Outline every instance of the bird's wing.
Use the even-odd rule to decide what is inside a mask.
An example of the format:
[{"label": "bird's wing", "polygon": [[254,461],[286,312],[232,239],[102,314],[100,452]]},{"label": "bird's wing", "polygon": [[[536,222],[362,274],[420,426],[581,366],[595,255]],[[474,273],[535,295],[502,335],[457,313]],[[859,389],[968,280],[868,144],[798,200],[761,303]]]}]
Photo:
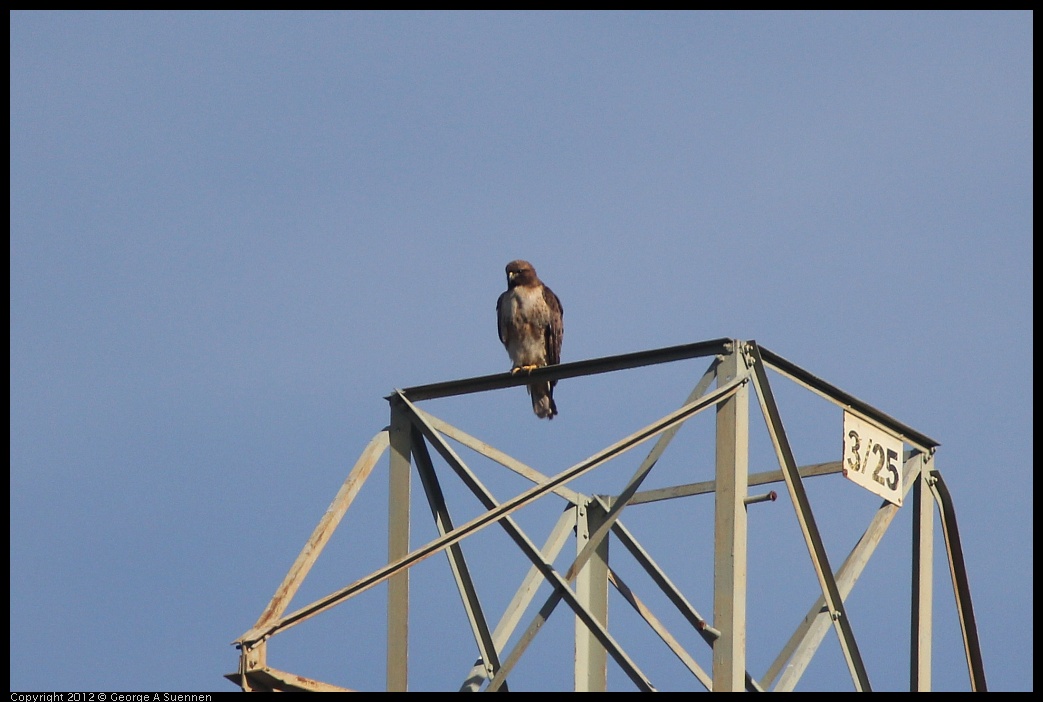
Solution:
[{"label": "bird's wing", "polygon": [[496,304],[498,331],[499,338],[506,348],[509,338],[508,320],[506,319],[505,300],[507,292],[503,292],[499,297]]},{"label": "bird's wing", "polygon": [[545,331],[546,357],[548,365],[560,364],[560,357],[563,334],[563,308],[559,299],[550,288],[543,285],[543,297],[549,313],[549,320]]}]

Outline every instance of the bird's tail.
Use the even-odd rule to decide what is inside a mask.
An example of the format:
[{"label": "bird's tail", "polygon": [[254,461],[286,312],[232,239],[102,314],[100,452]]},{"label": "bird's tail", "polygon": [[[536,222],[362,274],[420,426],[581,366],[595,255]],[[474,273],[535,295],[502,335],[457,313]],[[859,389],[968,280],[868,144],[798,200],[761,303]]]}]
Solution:
[{"label": "bird's tail", "polygon": [[553,383],[535,383],[528,386],[529,393],[532,401],[533,410],[537,417],[552,419],[558,412],[553,397]]}]

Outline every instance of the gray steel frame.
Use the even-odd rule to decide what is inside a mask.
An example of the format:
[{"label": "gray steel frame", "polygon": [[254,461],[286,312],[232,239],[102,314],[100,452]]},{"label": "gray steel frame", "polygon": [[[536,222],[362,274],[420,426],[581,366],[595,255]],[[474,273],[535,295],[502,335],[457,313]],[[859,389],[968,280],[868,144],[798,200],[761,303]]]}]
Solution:
[{"label": "gray steel frame", "polygon": [[[273,636],[384,582],[388,582],[387,691],[408,690],[409,567],[445,551],[479,655],[471,670],[463,676],[461,691],[506,690],[509,674],[562,600],[576,616],[576,690],[605,691],[609,656],[641,691],[656,689],[608,629],[607,587],[613,586],[706,690],[793,690],[830,626],[835,629],[856,690],[870,691],[870,682],[843,603],[899,508],[885,501],[838,571],[831,569],[802,481],[807,478],[841,471],[840,462],[797,467],[766,373],[768,367],[851,412],[882,425],[912,447],[903,464],[906,490],[914,490],[914,518],[910,690],[930,690],[933,505],[937,501],[962,630],[972,690],[987,689],[952,500],[933,462],[937,442],[833,386],[752,341],[717,340],[557,365],[521,377],[505,373],[398,390],[389,397],[392,421],[371,440],[256,624],[233,643],[240,649],[239,671],[226,676],[245,691],[332,691],[344,689],[268,667],[265,644]],[[709,367],[681,407],[551,478],[420,409],[415,402],[521,385],[536,379],[556,380],[700,357],[713,357]],[[822,592],[760,681],[746,670],[746,505],[775,498],[776,494],[748,496],[749,486],[785,482]],[[716,493],[713,623],[711,627],[620,521],[625,507],[709,492]],[[389,452],[388,563],[361,579],[286,615],[290,601],[385,450]],[[490,629],[460,542],[495,522],[533,564],[494,629]],[[716,408],[717,452],[715,481],[640,492],[640,487],[682,424],[708,407]],[[712,650],[712,671],[706,672],[609,564],[610,532]],[[568,483],[655,436],[658,441],[617,496],[588,496],[569,488]],[[503,502],[497,501],[446,440],[460,443],[534,483],[533,487]],[[749,389],[754,389],[782,470],[749,475],[747,466]],[[430,456],[430,446],[485,507],[486,512],[459,526],[454,525]],[[553,492],[567,505],[546,543],[539,549],[512,518],[511,513]],[[439,537],[410,551],[410,474],[415,464]],[[543,579],[554,587],[510,652],[504,650]],[[552,565],[573,530],[577,536],[577,556],[563,574]]]}]

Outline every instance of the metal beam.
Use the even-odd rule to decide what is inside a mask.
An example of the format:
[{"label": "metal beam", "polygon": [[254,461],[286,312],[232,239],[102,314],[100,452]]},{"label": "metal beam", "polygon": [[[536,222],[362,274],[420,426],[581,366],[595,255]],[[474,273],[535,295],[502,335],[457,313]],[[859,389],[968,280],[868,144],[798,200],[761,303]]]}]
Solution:
[{"label": "metal beam", "polygon": [[750,342],[749,349],[753,359],[753,371],[759,402],[784,475],[803,535],[830,614],[837,630],[843,652],[857,690],[867,692],[872,690],[857,644],[829,563],[828,558],[794,459],[766,373],[762,357],[755,342]]},{"label": "metal beam", "polygon": [[384,428],[367,445],[330,505],[311,535],[266,608],[254,626],[260,627],[281,616],[338,525],[380,457],[389,446],[388,427]]},{"label": "metal beam", "polygon": [[[588,559],[577,572],[575,588],[577,598],[607,630],[608,624],[608,578],[609,540],[603,538]],[[580,618],[576,616],[575,629],[575,692],[607,692],[607,653],[595,635]],[[577,554],[591,541],[591,535],[604,521],[606,513],[598,501],[591,501],[577,507],[576,538]]]},{"label": "metal beam", "polygon": [[[437,417],[426,412],[418,407],[414,406],[414,411],[440,433],[462,444],[536,484],[548,481],[548,477],[509,455],[453,426]],[[586,500],[586,496],[562,485],[554,488],[553,492],[574,505],[578,504]]]},{"label": "metal beam", "polygon": [[[491,679],[488,690],[502,689],[510,670],[562,598],[577,616],[576,689],[605,690],[606,654],[610,654],[641,690],[655,689],[607,631],[607,584],[611,581],[638,613],[704,685],[717,689],[762,689],[745,671],[745,502],[749,486],[782,480],[787,485],[822,593],[765,676],[766,685],[783,671],[777,690],[793,688],[831,624],[835,628],[856,689],[869,690],[869,682],[843,603],[898,508],[885,502],[836,575],[832,572],[801,480],[805,477],[839,471],[839,461],[797,468],[765,371],[768,367],[827,400],[894,433],[920,452],[905,460],[906,490],[915,489],[914,514],[910,684],[913,690],[930,690],[933,504],[924,491],[926,486],[937,501],[973,690],[987,689],[964,560],[951,497],[932,462],[936,441],[753,342],[716,340],[556,365],[521,375],[504,373],[406,388],[391,395],[391,423],[370,442],[253,628],[239,638],[240,672],[227,676],[246,690],[315,690],[336,688],[266,666],[266,639],[387,580],[388,584],[387,690],[407,690],[409,567],[445,549],[479,649],[479,659],[463,689],[478,690],[483,679]],[[414,402],[702,357],[718,356],[704,380],[720,367],[722,376],[748,374],[706,394],[702,381],[683,407],[550,478],[414,406]],[[626,506],[715,491],[716,495],[714,629],[700,616],[625,529],[618,516]],[[384,450],[390,448],[387,566],[286,616],[286,608]],[[494,522],[500,524],[533,564],[495,630],[490,634],[459,543]],[[718,404],[716,480],[639,492],[638,488],[680,425],[694,414]],[[714,651],[712,680],[607,564],[608,531],[612,530]],[[565,485],[654,436],[660,439],[618,497],[585,496]],[[445,442],[451,438],[534,482],[535,486],[500,504]],[[426,438],[487,507],[486,513],[454,528],[427,450]],[[763,414],[782,470],[749,476],[745,463],[748,386],[750,367]],[[552,491],[570,504],[540,552],[509,515]],[[409,551],[411,462],[415,460],[440,536],[420,548]],[[544,578],[554,590],[502,666],[496,660]],[[570,522],[577,525],[577,556],[563,576],[552,565],[568,534]]]},{"label": "metal beam", "polygon": [[626,548],[679,612],[700,634],[707,644],[712,647],[717,638],[716,634],[710,632],[708,623],[688,601],[680,590],[663,571],[621,521],[617,521],[613,526],[613,532],[622,545]]},{"label": "metal beam", "polygon": [[712,680],[710,676],[692,657],[637,595],[630,588],[614,570],[609,569],[609,578],[615,588],[677,657],[707,690],[712,690]]},{"label": "metal beam", "polygon": [[[716,407],[714,566],[714,627],[722,633],[713,646],[712,669],[714,691],[731,692],[744,690],[746,659],[747,523],[744,499],[747,495],[749,398],[748,388],[744,385],[739,391]],[[748,376],[742,344],[736,343],[731,354],[724,357],[717,368],[718,385]]]},{"label": "metal beam", "polygon": [[[400,404],[393,403],[391,408],[389,484],[388,533],[388,563],[394,563],[402,559],[409,551],[411,432],[409,417]],[[403,569],[388,578],[387,621],[387,657],[386,680],[388,692],[406,691],[408,687],[408,625],[409,603],[409,570]]]},{"label": "metal beam", "polygon": [[[599,525],[589,537],[564,576],[565,581],[571,582],[591,557],[596,549],[600,547],[618,518],[621,511],[627,504],[628,498],[635,493],[680,427],[679,421],[661,434],[654,446],[625,487],[620,496],[609,507],[607,503],[601,502],[605,515],[599,519]],[[543,608],[538,612],[523,638],[517,644],[504,664],[504,669],[509,670],[524,651],[556,605],[560,596],[556,591],[550,595]],[[687,398],[685,406],[688,406],[703,396],[715,376],[715,370],[719,361],[715,360]],[[729,387],[728,397],[748,381],[744,378],[725,383],[717,392]],[[538,477],[536,473],[531,479]],[[494,686],[498,678],[494,678]]]},{"label": "metal beam", "polygon": [[[638,492],[626,503],[630,505],[647,504],[653,502],[714,492],[716,488],[716,481],[703,481],[698,482]],[[802,479],[806,478],[839,473],[844,469],[841,461],[818,463],[799,467],[798,471]],[[784,473],[780,470],[754,474],[749,476],[748,483],[749,487],[784,481]],[[618,498],[605,496],[610,503],[614,503]]]},{"label": "metal beam", "polygon": [[[515,666],[562,599],[564,593],[559,589],[555,589],[543,604],[533,620],[520,637],[503,661],[500,669],[490,682],[486,691],[496,691],[504,684],[506,676],[512,671]],[[650,682],[647,689],[653,690]],[[646,689],[640,685],[638,689]]]},{"label": "metal beam", "polygon": [[[600,509],[606,513],[593,534],[584,534],[581,540],[587,542],[565,575],[566,580],[571,581],[576,572],[580,572],[595,549],[601,547],[610,528],[616,529],[619,513],[628,503],[627,497],[633,494],[658,460],[679,428],[679,424],[661,434],[655,445],[629,482],[621,495],[610,503],[599,497]],[[417,415],[431,423],[436,428],[537,483],[547,481],[545,476],[505,455],[496,456],[487,445],[413,406]],[[622,526],[618,524],[629,541],[628,548],[637,550],[645,558],[637,557],[644,567],[656,571],[652,576],[668,594],[680,600],[679,608],[691,614],[694,610],[666,577],[628,534]],[[528,630],[531,634],[522,639],[511,654],[518,657],[557,604],[557,599],[553,593]],[[687,405],[702,396],[716,376],[716,371],[720,359],[714,361],[685,401]],[[689,619],[711,646],[717,636],[708,634],[706,622],[696,613]],[[746,689],[758,689],[756,684],[749,675],[744,674]],[[574,504],[584,504],[586,500],[573,500]]]},{"label": "metal beam", "polygon": [[[631,498],[637,491],[681,427],[681,423],[677,422],[661,434],[654,445],[619,495],[607,509],[606,515],[566,573],[566,579],[572,581],[577,569],[582,567],[593,552],[607,535],[623,509],[628,505]],[[716,376],[716,372],[719,362],[715,360],[710,366],[685,400],[686,406],[702,398]],[[748,380],[744,378],[737,378],[726,384],[735,386],[735,392],[739,392]],[[722,401],[728,396],[722,396]]]},{"label": "metal beam", "polygon": [[246,674],[246,682],[240,680],[238,675],[232,674],[225,676],[246,691],[271,692],[354,692],[354,690],[344,688],[314,680],[303,676],[267,667]]},{"label": "metal beam", "polygon": [[[569,587],[568,582],[554,569],[553,565],[543,560],[542,554],[508,514],[504,514],[497,521],[555,589],[555,595],[563,599],[613,657],[623,670],[642,691],[654,691],[652,684],[604,627]],[[413,414],[413,422],[466,485],[479,499],[488,510],[497,510],[501,505],[468,468],[447,443],[419,415]],[[488,690],[493,692],[503,684],[505,675],[509,674],[515,658],[508,657],[490,683]],[[403,403],[410,408],[414,407],[411,402],[403,398]]]},{"label": "metal beam", "polygon": [[[708,341],[561,364],[540,368],[524,374],[502,373],[412,387],[397,391],[413,402],[417,401],[468,394],[523,385],[539,380],[549,381],[628,369],[645,366],[728,353],[732,342],[729,338]],[[396,396],[392,395],[385,398],[390,401]]]},{"label": "metal beam", "polygon": [[[925,452],[929,452],[941,443],[884,413],[867,403],[823,380],[766,348],[758,346],[759,353],[764,362],[774,370],[801,384],[841,407],[848,408],[872,420],[902,437],[909,443],[920,448]],[[752,340],[751,345],[757,345]]]},{"label": "metal beam", "polygon": [[[580,571],[594,552],[603,545],[610,528],[615,528],[620,511],[628,504],[628,496],[636,494],[636,490],[663,453],[681,425],[677,424],[663,433],[624,489],[622,494],[610,503],[599,497],[600,510],[605,513],[593,533],[585,536],[586,545],[581,548],[577,557],[566,573],[565,579],[571,582],[575,573]],[[548,480],[546,476],[485,444],[414,406],[414,412],[438,430],[522,475],[537,484]],[[704,395],[714,379],[720,360],[715,359],[685,401],[686,406]],[[683,604],[678,606],[695,612],[661,572],[652,575],[659,583],[666,582]],[[544,607],[536,616],[536,620],[530,628],[533,633],[537,631],[556,603]],[[632,543],[628,548],[637,548],[646,557],[642,562],[646,569],[650,566],[655,570],[659,570],[628,535]],[[696,614],[691,621],[702,634],[705,630],[706,622]],[[586,499],[572,499],[574,505],[586,504]],[[706,634],[708,643],[716,639]],[[750,677],[746,675],[746,683],[752,683]],[[563,494],[568,499],[573,496]]]},{"label": "metal beam", "polygon": [[[712,648],[721,633],[710,626],[639,543],[619,519],[613,525],[613,532],[622,545],[626,548],[683,617],[694,627],[705,643]],[[745,674],[745,686],[747,691],[763,691],[747,670]],[[600,496],[595,497],[608,506]]]},{"label": "metal beam", "polygon": [[938,469],[931,469],[928,483],[936,500],[940,507],[941,522],[960,623],[963,635],[972,691],[986,692],[987,688],[983,663],[971,598],[969,583],[956,518],[955,509],[949,492]]},{"label": "metal beam", "polygon": [[933,551],[934,503],[930,496],[929,478],[930,454],[917,454],[917,458],[925,464],[913,486],[912,570],[910,642],[910,691],[929,692],[932,686],[933,563]]},{"label": "metal beam", "polygon": [[[545,482],[526,491],[458,527],[452,532],[410,552],[398,560],[343,588],[262,627],[255,627],[243,634],[238,641],[252,643],[296,625],[338,604],[342,601],[382,583],[391,577],[491,524],[572,480],[581,476],[630,449],[682,422],[735,391],[740,383],[736,382],[717,389],[705,396],[667,415],[596,453]],[[406,403],[405,397],[399,396]]]},{"label": "metal beam", "polygon": [[[513,633],[544,579],[536,565],[532,565],[502,616],[493,633],[493,642],[497,651],[501,651]],[[574,505],[570,505],[562,514],[540,552],[544,561],[553,563],[573,531],[576,521]],[[460,691],[478,691],[483,680],[487,679],[485,662],[479,659],[469,674]]]},{"label": "metal beam", "polygon": [[[802,676],[832,623],[824,597],[820,594],[808,610],[807,614],[761,680],[762,687],[769,688],[782,671],[782,675],[773,691],[792,691]],[[842,599],[846,600],[869,560],[898,513],[899,507],[884,499],[865,531],[842,564],[836,575],[836,583]],[[905,460],[903,467],[903,485],[907,494],[920,472],[919,452],[915,452]]]},{"label": "metal beam", "polygon": [[[495,646],[460,544],[456,543],[445,550],[481,658],[485,663],[486,671],[489,677],[499,668],[498,654]],[[454,526],[424,440],[419,430],[414,427],[412,433],[412,451],[438,532],[441,536],[452,531]]]}]

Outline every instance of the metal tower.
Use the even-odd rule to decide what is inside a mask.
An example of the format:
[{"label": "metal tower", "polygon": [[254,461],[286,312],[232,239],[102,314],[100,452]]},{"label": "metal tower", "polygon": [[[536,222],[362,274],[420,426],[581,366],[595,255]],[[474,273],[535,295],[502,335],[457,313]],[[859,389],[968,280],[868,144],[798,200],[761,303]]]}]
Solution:
[{"label": "metal tower", "polygon": [[[387,583],[386,690],[408,690],[408,626],[411,606],[423,601],[410,591],[410,569],[430,556],[445,553],[475,644],[474,652],[460,651],[457,662],[478,659],[461,667],[460,690],[506,690],[513,671],[553,612],[567,606],[576,618],[574,690],[605,691],[609,657],[639,691],[657,689],[628,651],[629,632],[609,628],[609,595],[613,588],[691,675],[692,690],[792,691],[831,628],[835,632],[854,690],[871,691],[871,680],[846,607],[851,591],[909,493],[913,496],[909,666],[909,690],[931,690],[934,505],[938,506],[972,691],[987,689],[953,504],[934,461],[937,442],[751,341],[717,340],[557,365],[520,377],[505,373],[398,390],[389,397],[392,421],[371,440],[257,622],[233,643],[240,651],[239,671],[225,676],[246,691],[332,691],[345,689],[268,666],[268,640],[377,586]],[[531,380],[565,379],[703,357],[711,358],[709,366],[682,406],[550,477],[419,408],[421,401],[524,385]],[[818,586],[803,618],[766,670],[756,673],[747,663],[748,508],[754,504],[776,500],[776,491],[750,496],[750,487],[783,482]],[[629,507],[713,493],[712,615],[704,617],[620,518]],[[291,600],[384,453],[388,452],[388,562],[361,578],[287,614]],[[841,460],[798,467],[767,373],[769,369],[838,407],[844,415]],[[839,569],[831,564],[804,485],[807,479],[839,473],[883,499]],[[468,539],[495,524],[532,565],[494,625],[482,603],[464,551]],[[641,487],[685,421],[712,408],[715,422],[714,479],[642,491]],[[574,481],[653,438],[655,442],[633,475],[616,495],[588,495],[576,490]],[[609,559],[610,536],[656,587],[655,597],[668,603],[687,631],[672,630],[620,575],[616,555]],[[533,484],[507,500],[499,501],[453,447],[465,446]],[[431,448],[485,510],[460,525],[454,523],[436,471]],[[515,518],[517,511],[544,498],[562,500],[565,508],[543,546],[536,545]],[[749,463],[751,390],[763,418],[779,469],[750,474]],[[411,474],[416,469],[439,536],[419,547],[410,544]],[[711,649],[709,668],[700,665],[681,639],[693,635]],[[554,563],[574,532],[577,553],[561,567]],[[539,584],[551,584],[545,601],[534,600]]]}]

